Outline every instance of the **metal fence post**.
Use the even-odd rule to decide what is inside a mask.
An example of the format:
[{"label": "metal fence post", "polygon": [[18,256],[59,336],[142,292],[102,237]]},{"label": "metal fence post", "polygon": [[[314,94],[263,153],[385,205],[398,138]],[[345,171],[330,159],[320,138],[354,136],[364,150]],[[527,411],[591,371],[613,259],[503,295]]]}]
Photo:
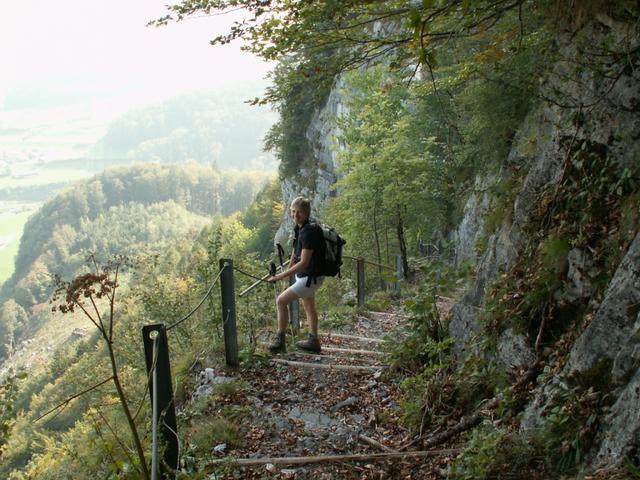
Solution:
[{"label": "metal fence post", "polygon": [[[177,427],[173,397],[167,337],[165,324],[145,325],[142,330],[146,365],[149,382],[149,387],[151,403],[157,405],[156,415],[153,420],[156,425],[160,425],[165,447],[163,461],[160,465],[161,478],[173,478],[178,467],[178,448]],[[156,356],[154,360],[154,342],[156,342]],[[155,375],[150,374],[155,367]],[[155,377],[157,381],[153,382]]]},{"label": "metal fence post", "polygon": [[360,257],[356,259],[357,279],[357,307],[364,307],[365,303],[365,265],[364,258]]},{"label": "metal fence post", "polygon": [[396,259],[396,275],[397,281],[395,284],[395,288],[396,292],[400,293],[400,284],[401,280],[403,277],[403,269],[402,256],[398,254],[395,259]]},{"label": "metal fence post", "polygon": [[236,320],[235,291],[235,287],[233,267],[233,261],[230,259],[219,259],[219,268],[223,270],[221,276],[221,289],[222,317],[224,337],[226,362],[228,366],[235,367],[239,366]]},{"label": "metal fence post", "polygon": [[[289,308],[289,320],[295,335],[299,332],[300,328],[299,313],[299,300],[296,299],[290,303]],[[291,286],[296,280],[295,275],[289,276],[289,285]]]}]

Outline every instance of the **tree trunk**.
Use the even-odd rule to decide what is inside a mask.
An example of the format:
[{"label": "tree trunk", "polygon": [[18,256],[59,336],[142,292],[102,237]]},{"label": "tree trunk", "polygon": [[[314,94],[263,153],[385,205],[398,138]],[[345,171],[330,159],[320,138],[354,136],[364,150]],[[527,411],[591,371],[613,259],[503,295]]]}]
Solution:
[{"label": "tree trunk", "polygon": [[388,225],[385,225],[385,233],[386,253],[386,264],[389,264],[390,260],[389,251],[389,237],[388,232],[389,228]]},{"label": "tree trunk", "polygon": [[[376,251],[378,265],[379,264],[382,264],[381,251],[380,241],[378,231],[378,223],[377,219],[378,213],[378,205],[374,201],[373,218],[373,224],[374,236]],[[385,283],[384,283],[382,267],[379,265],[378,268],[378,273],[380,284],[380,289],[383,290],[385,289]]]},{"label": "tree trunk", "polygon": [[404,235],[403,219],[402,214],[402,210],[401,205],[397,204],[397,222],[396,226],[397,232],[397,236],[402,259],[403,269],[403,275],[405,279],[409,279],[409,270],[407,252],[406,243]]}]

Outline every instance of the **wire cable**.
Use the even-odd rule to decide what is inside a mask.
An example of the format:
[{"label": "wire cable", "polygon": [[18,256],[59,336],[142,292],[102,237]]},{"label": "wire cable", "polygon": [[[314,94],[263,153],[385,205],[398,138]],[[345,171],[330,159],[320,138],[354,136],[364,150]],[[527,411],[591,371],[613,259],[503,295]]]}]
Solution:
[{"label": "wire cable", "polygon": [[209,288],[197,306],[193,308],[190,312],[181,319],[166,328],[166,331],[168,331],[179,325],[185,321],[193,315],[201,306],[204,302],[210,295],[214,287],[227,265],[225,264],[220,270],[213,281]]}]

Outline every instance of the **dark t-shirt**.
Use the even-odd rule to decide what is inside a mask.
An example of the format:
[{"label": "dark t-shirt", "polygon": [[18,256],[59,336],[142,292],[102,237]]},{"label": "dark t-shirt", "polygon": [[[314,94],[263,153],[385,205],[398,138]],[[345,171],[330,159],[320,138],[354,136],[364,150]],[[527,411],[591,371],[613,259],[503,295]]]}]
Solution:
[{"label": "dark t-shirt", "polygon": [[[301,227],[296,226],[294,230],[294,236],[297,240],[294,246],[294,255],[296,264],[301,258],[301,251],[304,249],[312,249],[314,254],[319,251],[319,241],[321,240],[319,236],[319,229],[313,224],[307,222]],[[302,277],[310,275],[314,269],[314,258],[313,255],[311,261],[306,269],[296,274],[297,277]]]}]

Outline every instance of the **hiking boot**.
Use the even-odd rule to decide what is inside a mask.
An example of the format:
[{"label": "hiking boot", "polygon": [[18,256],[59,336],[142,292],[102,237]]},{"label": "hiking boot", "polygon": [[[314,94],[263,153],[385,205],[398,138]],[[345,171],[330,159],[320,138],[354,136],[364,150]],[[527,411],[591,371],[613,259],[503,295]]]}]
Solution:
[{"label": "hiking boot", "polygon": [[269,346],[269,351],[273,354],[282,353],[286,353],[286,347],[285,332],[278,332],[273,342]]},{"label": "hiking boot", "polygon": [[311,334],[311,332],[308,336],[307,340],[298,342],[296,344],[297,347],[301,349],[315,353],[321,353],[321,346],[317,335]]}]

